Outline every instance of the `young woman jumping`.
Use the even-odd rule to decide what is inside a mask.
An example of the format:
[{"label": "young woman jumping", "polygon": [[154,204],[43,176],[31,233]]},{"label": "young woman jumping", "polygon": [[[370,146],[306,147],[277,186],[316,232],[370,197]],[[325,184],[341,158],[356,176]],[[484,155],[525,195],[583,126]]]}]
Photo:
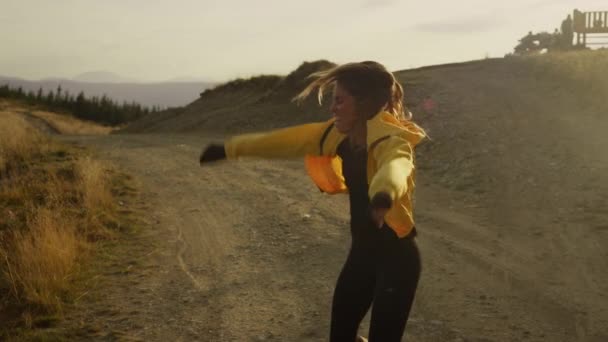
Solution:
[{"label": "young woman jumping", "polygon": [[379,63],[367,61],[346,64],[311,75],[314,80],[294,99],[300,102],[316,90],[320,103],[325,89],[333,86],[332,118],[326,122],[305,124],[266,132],[234,136],[221,144],[207,145],[200,157],[200,165],[224,159],[233,160],[241,157],[276,158],[304,157],[308,174],[321,190],[330,194],[348,193],[350,202],[350,227],[352,239],[351,249],[337,281],[333,297],[330,331],[330,341],[355,341],[360,323],[371,306],[370,341],[388,342],[401,340],[413,302],[421,270],[420,255],[415,241],[416,231],[414,225],[412,202],[414,187],[414,148],[425,136],[425,131],[411,121],[411,114],[404,108],[402,87],[391,73]]}]

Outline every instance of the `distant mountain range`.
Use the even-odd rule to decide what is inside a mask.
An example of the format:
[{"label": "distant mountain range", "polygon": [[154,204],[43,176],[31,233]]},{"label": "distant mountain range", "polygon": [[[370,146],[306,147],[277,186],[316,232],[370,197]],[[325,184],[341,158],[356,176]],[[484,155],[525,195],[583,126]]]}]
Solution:
[{"label": "distant mountain range", "polygon": [[200,81],[177,81],[184,78],[164,82],[148,83],[139,83],[132,79],[122,77],[113,73],[100,71],[101,72],[89,72],[81,74],[72,79],[59,79],[53,78],[35,81],[17,78],[0,76],[0,85],[8,84],[12,88],[21,87],[26,91],[37,92],[41,87],[46,95],[50,90],[55,91],[59,85],[63,90],[75,95],[82,91],[88,97],[105,95],[117,102],[135,102],[145,106],[158,106],[162,108],[184,106],[198,99],[201,92],[208,88],[213,87],[216,83]]},{"label": "distant mountain range", "polygon": [[72,80],[81,82],[98,83],[140,83],[135,79],[127,78],[111,72],[105,71],[93,71],[80,74],[72,78]]}]

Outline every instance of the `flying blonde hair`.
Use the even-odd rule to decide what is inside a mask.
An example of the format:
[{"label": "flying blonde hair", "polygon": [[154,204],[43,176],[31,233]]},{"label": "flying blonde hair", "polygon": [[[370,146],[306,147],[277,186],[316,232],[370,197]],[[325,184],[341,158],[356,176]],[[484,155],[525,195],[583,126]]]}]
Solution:
[{"label": "flying blonde hair", "polygon": [[369,119],[380,111],[385,111],[391,114],[400,121],[411,120],[412,115],[403,103],[404,89],[391,72],[379,63],[372,61],[343,64],[330,69],[313,73],[308,78],[314,79],[292,100],[299,103],[304,100],[317,88],[317,100],[321,105],[326,88],[337,83],[344,88],[355,98],[359,110],[365,119]]}]

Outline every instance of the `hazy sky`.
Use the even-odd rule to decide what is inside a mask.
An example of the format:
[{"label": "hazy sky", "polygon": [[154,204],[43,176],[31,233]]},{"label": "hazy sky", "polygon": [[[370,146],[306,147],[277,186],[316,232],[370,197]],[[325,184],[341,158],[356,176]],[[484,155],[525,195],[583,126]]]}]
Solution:
[{"label": "hazy sky", "polygon": [[326,59],[338,63],[373,59],[381,62],[394,71],[425,65],[501,56],[512,51],[518,40],[529,31],[553,31],[575,7],[583,11],[608,10],[608,0],[563,1],[559,0],[514,0],[502,1],[480,0],[441,1],[433,0],[307,0],[301,1],[279,0],[95,0],[0,0],[0,75],[34,79],[50,77],[72,77],[83,72],[103,70],[143,81],[165,80],[177,77],[193,77],[219,81],[266,73],[287,74],[304,61]]}]

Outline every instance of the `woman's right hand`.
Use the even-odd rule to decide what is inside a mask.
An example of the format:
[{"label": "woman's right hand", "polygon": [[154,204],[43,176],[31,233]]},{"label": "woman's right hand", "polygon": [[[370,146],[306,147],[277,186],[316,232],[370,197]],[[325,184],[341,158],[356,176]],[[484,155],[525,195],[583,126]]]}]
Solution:
[{"label": "woman's right hand", "polygon": [[225,148],[223,144],[218,144],[212,143],[207,146],[202,152],[199,159],[199,163],[203,166],[203,163],[207,163],[214,162],[226,159]]}]

